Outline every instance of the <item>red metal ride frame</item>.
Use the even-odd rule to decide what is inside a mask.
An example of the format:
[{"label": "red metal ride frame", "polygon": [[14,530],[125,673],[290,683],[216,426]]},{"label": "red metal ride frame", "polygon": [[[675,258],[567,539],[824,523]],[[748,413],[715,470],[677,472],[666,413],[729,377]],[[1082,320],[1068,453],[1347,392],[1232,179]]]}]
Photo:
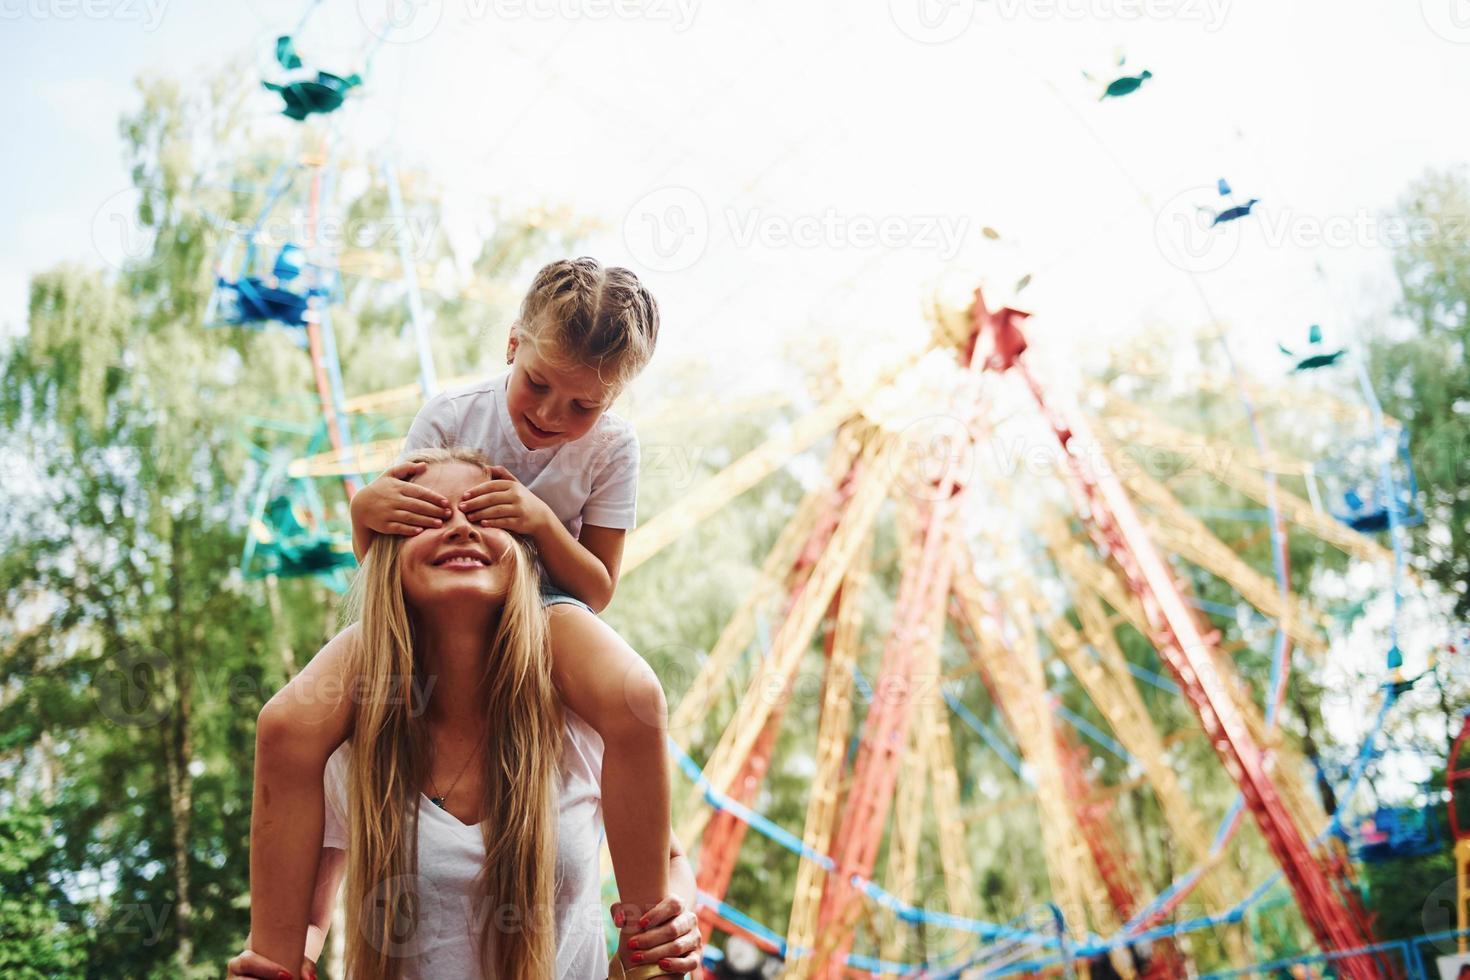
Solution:
[{"label": "red metal ride frame", "polygon": [[[1068,465],[1069,486],[1082,519],[1100,552],[1116,561],[1129,586],[1141,602],[1153,631],[1152,641],[1175,676],[1221,760],[1241,790],[1243,798],[1280,867],[1317,942],[1325,953],[1341,952],[1371,944],[1332,887],[1285,808],[1263,764],[1261,749],[1252,739],[1214,668],[1214,639],[1206,634],[1181,596],[1172,573],[1156,550],[1122,485],[1106,466],[1089,467],[1075,441],[1097,446],[1080,416],[1069,417],[1047,401],[1041,386],[1022,359],[1027,344],[1018,323],[1028,315],[1011,307],[989,313],[977,288],[972,313],[972,347],[988,346],[984,366],[998,372],[1014,370],[1020,374],[1054,433]],[[1335,961],[1341,975],[1356,980],[1375,980],[1382,972],[1371,955],[1345,957]]]}]

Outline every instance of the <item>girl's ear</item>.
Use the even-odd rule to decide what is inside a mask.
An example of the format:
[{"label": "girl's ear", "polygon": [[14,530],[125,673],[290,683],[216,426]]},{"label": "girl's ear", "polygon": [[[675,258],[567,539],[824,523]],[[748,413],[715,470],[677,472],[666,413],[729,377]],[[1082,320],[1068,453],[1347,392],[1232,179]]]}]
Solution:
[{"label": "girl's ear", "polygon": [[510,327],[507,348],[507,363],[513,363],[515,354],[519,344],[519,320],[514,320]]}]

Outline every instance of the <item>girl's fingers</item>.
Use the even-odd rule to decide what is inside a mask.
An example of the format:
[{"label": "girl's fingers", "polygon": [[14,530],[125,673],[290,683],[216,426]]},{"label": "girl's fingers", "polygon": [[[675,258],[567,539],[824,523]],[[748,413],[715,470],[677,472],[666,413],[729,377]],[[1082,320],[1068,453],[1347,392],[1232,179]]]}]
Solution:
[{"label": "girl's fingers", "polygon": [[467,510],[473,507],[482,508],[488,506],[513,503],[516,499],[514,494],[501,491],[487,491],[487,492],[475,494],[461,501],[459,506],[461,510]]},{"label": "girl's fingers", "polygon": [[495,485],[496,481],[485,481],[472,486],[461,495],[461,501],[488,493],[495,489]]},{"label": "girl's fingers", "polygon": [[386,525],[388,533],[406,536],[412,536],[421,532],[424,528],[409,525],[404,523],[396,522],[391,522]]},{"label": "girl's fingers", "polygon": [[228,962],[229,977],[256,978],[260,980],[275,980],[283,976],[290,977],[291,973],[274,962],[250,950],[246,950]]},{"label": "girl's fingers", "polygon": [[389,471],[394,478],[401,480],[407,480],[421,473],[427,469],[427,464],[422,462],[408,462],[397,465]]},{"label": "girl's fingers", "polygon": [[463,512],[468,515],[487,506],[491,503],[487,495],[475,495],[459,502],[457,506]]},{"label": "girl's fingers", "polygon": [[425,515],[406,510],[397,510],[391,515],[397,522],[419,527],[441,527],[445,519],[437,515]]},{"label": "girl's fingers", "polygon": [[510,520],[519,516],[519,509],[509,505],[498,505],[474,511],[466,510],[466,517],[470,522],[480,524],[486,521],[493,522],[503,520]]},{"label": "girl's fingers", "polygon": [[397,508],[402,511],[417,514],[431,518],[444,518],[449,516],[449,509],[447,505],[441,505],[417,498],[408,497],[396,502]]},{"label": "girl's fingers", "polygon": [[446,509],[450,506],[448,499],[441,494],[426,487],[411,483],[409,483],[400,488],[405,495],[422,501],[440,510]]}]

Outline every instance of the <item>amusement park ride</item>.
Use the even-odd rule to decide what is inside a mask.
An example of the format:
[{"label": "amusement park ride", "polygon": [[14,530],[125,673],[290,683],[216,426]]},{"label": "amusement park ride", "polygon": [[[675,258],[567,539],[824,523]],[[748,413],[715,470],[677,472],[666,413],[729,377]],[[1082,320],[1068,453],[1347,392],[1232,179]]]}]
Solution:
[{"label": "amusement park ride", "polygon": [[[627,539],[622,574],[628,575],[799,454],[827,445],[824,478],[805,495],[766,558],[757,578],[671,713],[670,733],[692,732],[723,706],[729,719],[702,764],[669,741],[692,785],[676,814],[680,839],[696,843],[701,931],[731,936],[730,957],[706,945],[710,976],[757,977],[760,958],[783,961],[783,977],[1073,975],[1184,978],[1205,947],[1242,970],[1255,959],[1246,920],[1272,903],[1291,904],[1338,976],[1360,980],[1398,975],[1398,966],[1377,953],[1352,864],[1414,846],[1396,811],[1381,811],[1367,827],[1328,811],[1309,780],[1310,765],[1277,723],[1294,651],[1318,663],[1327,655],[1329,618],[1289,586],[1287,527],[1310,534],[1351,558],[1392,569],[1397,611],[1404,525],[1419,519],[1405,442],[1382,412],[1314,394],[1314,408],[1370,429],[1362,454],[1373,467],[1367,486],[1334,487],[1341,506],[1324,506],[1317,478],[1334,475],[1269,450],[1185,431],[1103,386],[1063,398],[1033,369],[1022,310],[990,307],[979,288],[965,310],[935,308],[928,350],[860,384],[851,384],[637,528]],[[302,451],[258,451],[261,472],[243,564],[247,575],[315,576],[340,590],[353,564],[346,528],[331,526],[325,499],[338,482],[347,495],[393,459],[401,433],[366,432],[362,421],[389,405],[410,405],[438,391],[417,270],[404,242],[394,259],[419,360],[418,384],[350,399],[346,393],[330,317],[347,277],[386,261],[350,262],[318,233],[334,192],[331,141],[275,173],[255,223],[232,236],[220,259],[209,325],[285,329],[311,356],[320,424],[284,428]],[[1037,911],[1005,922],[983,920],[971,834],[982,814],[963,801],[951,715],[1008,759],[1037,818],[1049,895]],[[1265,510],[1275,574],[1256,569],[1163,479],[1123,460],[1132,448],[1172,454],[1214,444],[1212,478]],[[778,825],[757,809],[798,673],[820,650],[822,686],[805,823],[799,832]],[[1020,494],[1047,499],[981,462],[1002,402],[1029,416],[1054,462],[1054,504],[1015,521],[976,521],[977,507],[1022,514]],[[778,930],[726,903],[750,829],[796,856],[797,876],[788,921]],[[1185,707],[1238,795],[1212,831],[1170,744],[1184,732],[1164,733],[1139,680]],[[1191,584],[1198,573],[1215,577],[1276,632],[1269,677],[1253,688]],[[1135,787],[1150,792],[1187,871],[1156,891],[1121,832],[1112,800]],[[307,73],[268,85],[297,123],[333,114],[367,74]],[[1393,638],[1375,722],[1338,798],[1347,801],[1372,756],[1385,713],[1408,686]],[[939,407],[945,451],[934,460],[935,430],[887,419],[872,406],[903,401],[918,388]],[[895,532],[899,582],[886,623],[872,617],[880,527]],[[261,233],[268,214],[304,182],[308,233],[303,241],[269,241]],[[1263,882],[1249,882],[1231,851],[1248,816],[1279,872]],[[932,825],[944,885],[939,908],[914,893],[927,826]],[[1338,370],[1346,350],[1325,350],[1314,326],[1308,351],[1288,351],[1293,372]],[[1016,749],[982,723],[953,682],[975,676]],[[1076,732],[1128,762],[1129,783],[1105,786]],[[1454,822],[1461,928],[1467,928],[1470,833]],[[1237,375],[1212,383],[1252,401],[1301,397],[1289,385],[1266,389]],[[1060,675],[1087,696],[1108,731],[1067,710],[1055,692]],[[1164,678],[1125,654],[1124,634],[1143,637],[1169,672]],[[734,707],[721,700],[754,642],[759,652]],[[403,197],[395,169],[378,168],[394,216],[403,219]],[[872,681],[861,675],[868,632],[885,631]],[[275,45],[282,69],[304,72],[290,34]],[[1127,96],[1151,76],[1147,71],[1113,81],[1104,97]],[[954,937],[915,959],[911,933]],[[1217,213],[1215,223],[1248,217],[1254,199]],[[1284,475],[1303,478],[1306,497],[1279,484]],[[1452,761],[1450,787],[1470,778]]]}]

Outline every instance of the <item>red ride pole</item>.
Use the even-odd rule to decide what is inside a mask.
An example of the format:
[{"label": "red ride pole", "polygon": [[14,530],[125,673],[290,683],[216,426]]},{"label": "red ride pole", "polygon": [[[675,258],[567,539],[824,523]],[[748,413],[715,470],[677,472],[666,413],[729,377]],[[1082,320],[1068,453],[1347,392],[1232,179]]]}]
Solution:
[{"label": "red ride pole", "polygon": [[[1371,944],[1371,934],[1365,935],[1343,904],[1284,807],[1264,765],[1262,749],[1253,740],[1213,665],[1217,634],[1204,632],[1180,593],[1171,570],[1157,551],[1123,486],[1106,465],[1091,465],[1100,448],[1080,414],[1066,414],[1053,405],[1023,359],[1027,344],[1018,324],[1029,314],[1009,308],[989,313],[977,288],[972,315],[972,349],[985,348],[985,366],[998,372],[1014,369],[1020,375],[1051,428],[1067,465],[1067,481],[1080,517],[1101,553],[1117,563],[1130,589],[1140,601],[1154,633],[1150,638],[1174,675],[1226,769],[1231,774],[1293,892],[1304,917],[1323,952],[1343,952]],[[1383,974],[1370,953],[1336,960],[1341,975],[1356,980],[1375,980]]]}]

